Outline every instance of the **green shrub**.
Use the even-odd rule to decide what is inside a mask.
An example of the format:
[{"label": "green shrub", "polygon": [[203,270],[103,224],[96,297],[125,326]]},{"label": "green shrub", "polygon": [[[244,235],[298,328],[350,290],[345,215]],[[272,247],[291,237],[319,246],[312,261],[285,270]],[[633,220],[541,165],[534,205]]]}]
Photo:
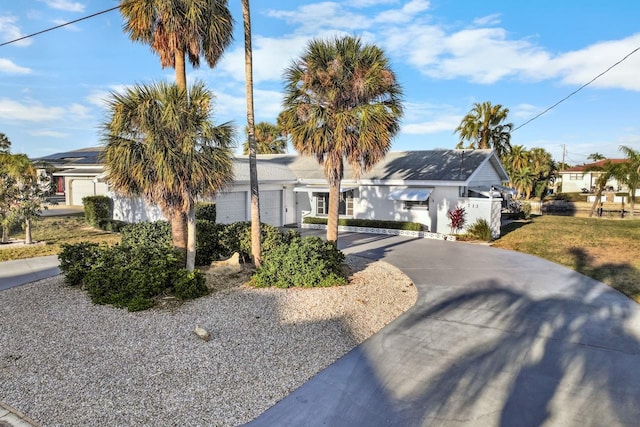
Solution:
[{"label": "green shrub", "polygon": [[190,299],[194,299],[208,294],[209,291],[206,285],[205,277],[199,270],[189,271],[186,269],[180,269],[174,274],[173,279],[174,293],[177,298],[181,300]]},{"label": "green shrub", "polygon": [[[423,224],[419,223],[403,221],[374,220],[366,219],[343,218],[339,218],[339,226],[349,226],[364,227],[377,228],[394,229],[414,231],[423,231]],[[307,224],[322,224],[326,225],[328,220],[327,218],[312,217],[305,217],[303,222]]]},{"label": "green shrub", "polygon": [[82,285],[84,279],[87,274],[93,267],[100,255],[102,248],[98,243],[84,242],[74,244],[61,244],[62,249],[58,256],[60,262],[59,267],[63,274],[67,284],[71,286],[78,286]]},{"label": "green shrub", "polygon": [[173,277],[181,267],[180,261],[172,248],[164,246],[135,246],[117,245],[112,247],[103,248],[94,266],[86,275],[84,281],[88,292],[93,302],[97,304],[111,304],[117,307],[125,307],[130,311],[134,311],[148,308],[153,305],[153,299],[161,294],[168,293],[173,287]]},{"label": "green shrub", "polygon": [[195,215],[197,220],[205,220],[213,222],[216,222],[216,204],[211,202],[197,202],[195,208]]},{"label": "green shrub", "polygon": [[92,226],[99,226],[99,221],[111,219],[110,205],[111,199],[106,196],[87,196],[82,199],[84,207],[84,213],[85,221]]},{"label": "green shrub", "polygon": [[[227,224],[219,233],[219,241],[222,251],[222,256],[231,256],[234,252],[238,252],[241,258],[246,261],[251,259],[251,223],[246,221]],[[278,227],[262,223],[261,226],[261,254],[264,259],[272,250],[288,242],[299,235],[294,229],[287,232],[281,231]]]},{"label": "green shrub", "polygon": [[198,219],[196,222],[196,258],[195,263],[200,266],[212,264],[211,262],[220,258],[220,256],[224,254],[224,249],[219,242],[220,237],[219,236],[225,225],[215,223],[211,221]]},{"label": "green shrub", "polygon": [[110,219],[102,219],[98,221],[98,228],[105,231],[112,232],[120,232],[124,227],[128,225],[128,223],[123,221]]},{"label": "green shrub", "polygon": [[309,236],[302,238],[296,236],[287,244],[283,244],[271,250],[261,266],[254,275],[251,282],[254,286],[261,287],[275,286],[280,288],[299,287],[323,287],[347,284],[347,280],[342,270],[342,264],[345,255],[331,243],[314,236]]},{"label": "green shrub", "polygon": [[161,246],[172,247],[171,226],[168,221],[157,221],[155,222],[143,222],[128,224],[121,229],[121,239],[122,245],[129,246]]},{"label": "green shrub", "polygon": [[522,218],[527,220],[531,218],[531,214],[532,208],[531,204],[527,202],[523,202],[525,203],[522,203],[520,214]]},{"label": "green shrub", "polygon": [[492,240],[492,233],[490,225],[486,219],[479,219],[467,229],[467,235],[468,235],[476,239],[482,240],[487,242]]}]

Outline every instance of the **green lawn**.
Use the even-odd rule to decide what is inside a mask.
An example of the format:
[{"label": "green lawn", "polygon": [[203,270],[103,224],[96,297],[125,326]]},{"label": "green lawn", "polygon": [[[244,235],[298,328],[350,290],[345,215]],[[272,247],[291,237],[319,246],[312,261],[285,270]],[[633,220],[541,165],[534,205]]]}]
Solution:
[{"label": "green lawn", "polygon": [[[84,241],[113,243],[120,242],[119,234],[111,233],[88,226],[85,222],[83,215],[77,215],[44,217],[32,225],[32,237],[35,242],[44,242],[44,244],[37,244],[25,246],[4,247],[0,246],[0,261],[58,254],[63,243],[75,243]],[[24,232],[19,229],[9,235],[13,239],[24,240]]]},{"label": "green lawn", "polygon": [[494,242],[494,246],[530,254],[561,264],[607,284],[619,290],[640,303],[640,220],[626,220],[545,215],[536,217],[528,222],[514,222],[503,228],[503,236]]}]

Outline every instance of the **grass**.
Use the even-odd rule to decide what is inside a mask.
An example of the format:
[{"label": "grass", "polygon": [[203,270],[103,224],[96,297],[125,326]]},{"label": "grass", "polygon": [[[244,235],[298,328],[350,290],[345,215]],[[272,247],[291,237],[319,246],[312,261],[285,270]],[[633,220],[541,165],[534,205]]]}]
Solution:
[{"label": "grass", "polygon": [[546,215],[534,217],[529,222],[513,222],[502,229],[503,236],[494,242],[494,246],[530,254],[561,264],[609,285],[640,303],[640,220],[625,220]]},{"label": "grass", "polygon": [[[103,242],[111,244],[119,242],[120,238],[119,234],[104,231],[87,225],[82,214],[72,215],[43,217],[40,221],[35,222],[32,226],[32,237],[35,242],[44,242],[44,244],[23,245],[4,248],[0,244],[0,261],[19,259],[58,254],[61,250],[61,244],[65,243],[92,242]],[[10,234],[11,239],[24,240],[24,231],[18,230]]]}]

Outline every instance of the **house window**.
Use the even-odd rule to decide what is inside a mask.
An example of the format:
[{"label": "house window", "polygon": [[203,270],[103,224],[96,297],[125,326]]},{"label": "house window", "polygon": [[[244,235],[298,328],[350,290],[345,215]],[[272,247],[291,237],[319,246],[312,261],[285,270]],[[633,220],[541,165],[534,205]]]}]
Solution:
[{"label": "house window", "polygon": [[428,210],[429,204],[429,199],[422,201],[404,201],[403,204],[404,209],[409,210],[413,209]]},{"label": "house window", "polygon": [[[353,198],[353,191],[349,191],[345,192],[341,192],[340,195],[339,211],[339,215],[353,216],[353,209],[354,205]],[[315,193],[316,197],[316,215],[328,215],[329,199],[329,193]]]},{"label": "house window", "polygon": [[570,180],[582,180],[584,175],[580,173],[571,173],[569,177]]}]

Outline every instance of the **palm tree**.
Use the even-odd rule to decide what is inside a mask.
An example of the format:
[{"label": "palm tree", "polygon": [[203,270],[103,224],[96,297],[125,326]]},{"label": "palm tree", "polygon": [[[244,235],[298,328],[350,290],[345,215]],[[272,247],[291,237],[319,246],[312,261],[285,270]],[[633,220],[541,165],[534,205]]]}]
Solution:
[{"label": "palm tree", "polygon": [[516,171],[523,168],[527,167],[529,164],[529,153],[525,147],[521,145],[514,145],[508,155],[503,159],[505,167],[510,176]]},{"label": "palm tree", "polygon": [[519,197],[525,196],[523,197],[528,200],[531,194],[532,188],[535,182],[535,177],[530,167],[526,166],[515,171],[514,172],[511,177],[511,181],[514,187],[517,190]]},{"label": "palm tree", "polygon": [[0,133],[0,153],[9,153],[11,145],[11,143],[7,136],[3,133]]},{"label": "palm tree", "polygon": [[[232,182],[233,176],[230,146],[233,142],[234,132],[231,124],[227,123],[216,126],[210,121],[213,94],[201,83],[196,83],[187,91],[174,84],[158,83],[151,85],[138,85],[128,89],[124,94],[113,93],[108,103],[109,120],[103,123],[102,132],[105,148],[103,156],[110,185],[118,192],[128,196],[141,196],[146,200],[159,206],[167,219],[171,222],[173,245],[179,251],[187,254],[186,267],[192,270],[195,262],[195,200],[201,196],[212,196]],[[185,240],[183,225],[187,218],[187,235]]]},{"label": "palm tree", "polygon": [[337,244],[340,191],[340,184],[343,177],[345,160],[353,167],[355,177],[368,170],[385,156],[390,148],[392,139],[399,130],[399,122],[402,115],[402,90],[382,49],[374,45],[364,44],[357,37],[345,36],[327,40],[315,39],[310,41],[301,57],[293,62],[285,71],[285,96],[281,121],[296,150],[303,155],[315,157],[324,168],[324,173],[329,185],[329,203],[327,233],[327,240]]},{"label": "palm tree", "polygon": [[[284,154],[286,151],[286,138],[277,126],[267,122],[260,122],[255,125],[255,130],[256,154]],[[249,154],[249,141],[245,141],[243,145],[243,154],[245,155]],[[248,127],[247,129],[247,136],[248,134]]]},{"label": "palm tree", "polygon": [[261,232],[258,175],[257,176],[256,147],[254,113],[252,57],[251,27],[250,10],[249,0],[242,0],[245,48],[245,82],[246,88],[247,122],[248,148],[249,156],[250,180],[251,204],[251,248],[253,261],[256,267],[260,267],[261,263]]},{"label": "palm tree", "polygon": [[134,1],[122,0],[120,6],[120,11],[125,21],[123,29],[127,32],[132,40],[150,45],[151,49],[159,55],[162,67],[171,67],[175,69],[176,82],[179,88],[186,89],[186,56],[194,68],[200,67],[200,59],[202,55],[210,67],[214,67],[226,48],[232,42],[233,20],[225,0],[138,0]]},{"label": "palm tree", "polygon": [[608,181],[614,176],[618,177],[620,176],[621,164],[613,163],[608,160],[601,166],[589,167],[585,168],[585,171],[600,171],[595,184],[596,190],[595,198],[588,217],[591,217],[595,214],[603,192],[606,187]]},{"label": "palm tree", "polygon": [[594,161],[592,162],[597,162],[597,161],[606,159],[607,158],[603,155],[597,152],[591,154],[586,158],[588,159]]},{"label": "palm tree", "polygon": [[627,162],[620,164],[621,173],[618,178],[619,182],[626,184],[629,192],[630,216],[633,217],[634,213],[636,194],[636,190],[640,187],[640,151],[635,150],[627,146],[620,146],[619,149],[626,155]]},{"label": "palm tree", "polygon": [[471,111],[463,117],[459,126],[455,129],[454,133],[459,133],[461,139],[455,148],[464,148],[464,141],[470,142],[466,148],[477,149],[494,149],[501,159],[511,150],[510,142],[511,132],[513,128],[513,123],[503,123],[507,118],[509,110],[500,104],[492,105],[489,101],[481,103],[475,103]]},{"label": "palm tree", "polygon": [[534,193],[542,199],[546,193],[546,190],[549,184],[554,182],[555,180],[557,168],[550,153],[542,148],[534,148],[530,150],[529,154],[531,165],[531,169],[535,179],[533,186]]}]

